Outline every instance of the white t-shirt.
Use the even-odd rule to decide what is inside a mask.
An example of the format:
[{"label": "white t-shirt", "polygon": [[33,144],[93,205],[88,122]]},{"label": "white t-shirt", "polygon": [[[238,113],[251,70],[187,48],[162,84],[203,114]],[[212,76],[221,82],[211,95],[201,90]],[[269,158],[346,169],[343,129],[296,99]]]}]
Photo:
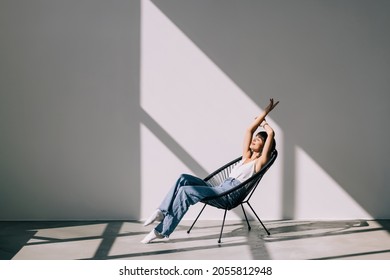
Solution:
[{"label": "white t-shirt", "polygon": [[251,161],[247,163],[244,163],[244,160],[241,160],[232,170],[229,176],[230,178],[234,178],[241,182],[243,182],[251,177],[255,172],[255,162],[257,161]]}]

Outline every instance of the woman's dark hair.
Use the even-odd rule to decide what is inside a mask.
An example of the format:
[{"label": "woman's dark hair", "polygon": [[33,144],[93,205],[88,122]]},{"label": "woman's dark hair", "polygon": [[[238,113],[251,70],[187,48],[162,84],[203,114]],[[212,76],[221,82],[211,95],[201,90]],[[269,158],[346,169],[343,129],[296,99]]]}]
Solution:
[{"label": "woman's dark hair", "polygon": [[[265,131],[261,131],[257,133],[256,136],[261,137],[263,140],[265,142],[268,136],[268,135]],[[274,138],[273,141],[271,148],[271,153],[274,149],[275,151],[276,146],[276,142]]]}]

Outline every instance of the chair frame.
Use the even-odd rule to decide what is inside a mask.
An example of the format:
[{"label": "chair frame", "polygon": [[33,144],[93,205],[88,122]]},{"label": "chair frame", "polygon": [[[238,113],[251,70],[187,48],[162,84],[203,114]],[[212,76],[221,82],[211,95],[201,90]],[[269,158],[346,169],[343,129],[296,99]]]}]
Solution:
[{"label": "chair frame", "polygon": [[[221,243],[221,240],[226,217],[227,211],[235,208],[240,205],[244,214],[244,216],[248,226],[248,230],[252,230],[246,214],[243,204],[247,204],[250,208],[268,235],[270,235],[270,233],[254,210],[249,201],[257,187],[263,176],[268,170],[272,165],[276,159],[278,155],[277,149],[271,153],[271,159],[264,165],[260,171],[256,173],[248,179],[230,190],[215,196],[204,199],[200,202],[205,203],[198,215],[191,226],[187,231],[188,235],[192,229],[205,208],[208,205],[224,210],[224,214],[218,242]],[[216,181],[210,184],[213,186],[216,186],[228,177],[232,168],[243,158],[241,156],[237,158],[219,168],[206,177],[203,181],[209,182]],[[220,202],[220,198],[227,198],[230,193],[247,186],[247,191],[240,201],[239,199],[236,203],[226,205],[226,204]]]}]

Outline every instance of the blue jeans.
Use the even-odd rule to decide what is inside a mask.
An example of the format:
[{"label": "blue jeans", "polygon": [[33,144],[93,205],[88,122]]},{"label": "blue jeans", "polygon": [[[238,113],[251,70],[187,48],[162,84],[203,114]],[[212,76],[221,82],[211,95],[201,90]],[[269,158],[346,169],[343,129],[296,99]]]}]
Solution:
[{"label": "blue jeans", "polygon": [[179,223],[180,221],[191,205],[193,205],[203,199],[209,197],[222,193],[241,183],[233,178],[228,178],[219,186],[213,187],[203,180],[194,176],[186,174],[182,174],[170,190],[161,204],[159,208],[164,215],[163,220],[156,226],[155,230],[163,236],[167,237],[172,233]]}]

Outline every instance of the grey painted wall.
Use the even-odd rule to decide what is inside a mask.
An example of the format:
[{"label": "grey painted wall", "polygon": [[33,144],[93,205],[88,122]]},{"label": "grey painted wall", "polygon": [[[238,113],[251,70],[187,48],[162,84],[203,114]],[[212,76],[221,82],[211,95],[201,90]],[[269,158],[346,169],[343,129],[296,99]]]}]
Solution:
[{"label": "grey painted wall", "polygon": [[137,218],[139,214],[140,177],[139,172],[139,125],[137,117],[139,98],[139,1],[109,1],[97,0],[69,1],[47,0],[25,1],[5,1],[0,1],[0,34],[1,38],[0,89],[0,220],[29,219],[112,219]]},{"label": "grey painted wall", "polygon": [[[140,219],[140,196],[142,185],[140,165],[140,124],[143,114],[139,109],[140,3],[136,1],[96,1],[2,0],[0,4],[0,132],[0,220],[42,219]],[[293,217],[296,209],[296,147],[300,147],[312,158],[355,200],[374,218],[390,218],[389,190],[389,149],[387,144],[390,132],[387,122],[390,118],[390,40],[388,30],[390,26],[390,1],[307,1],[301,0],[287,1],[210,1],[154,0],[155,4],[255,102],[262,106],[270,96],[282,100],[278,113],[272,116],[283,131],[283,217]]]}]

